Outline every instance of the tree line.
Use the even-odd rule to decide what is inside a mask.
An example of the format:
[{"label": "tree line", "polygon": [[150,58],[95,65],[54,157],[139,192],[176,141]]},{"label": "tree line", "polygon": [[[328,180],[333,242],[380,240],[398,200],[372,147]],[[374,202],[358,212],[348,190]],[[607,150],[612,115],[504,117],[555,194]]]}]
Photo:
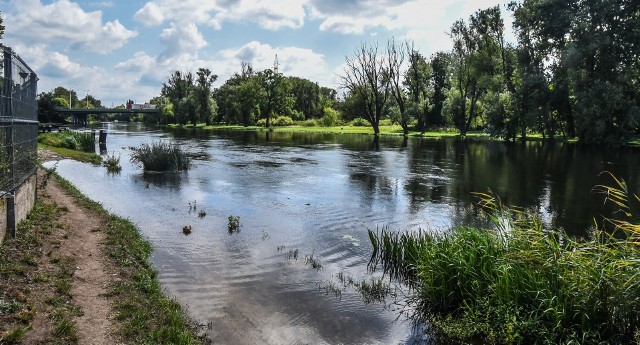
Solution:
[{"label": "tree line", "polygon": [[[417,49],[414,42],[391,39],[384,43],[363,43],[345,58],[345,68],[339,76],[340,91],[325,87],[304,78],[285,76],[276,67],[256,72],[250,64],[243,62],[239,70],[221,85],[213,88],[218,76],[206,68],[199,68],[196,73],[175,70],[162,86],[161,94],[149,102],[160,105],[162,113],[160,122],[181,124],[216,123],[271,126],[293,124],[333,126],[355,120],[368,122],[376,135],[380,132],[381,121],[400,124],[405,135],[412,131],[424,132],[440,128],[454,128],[464,137],[471,131],[483,131],[493,136],[511,141],[536,133],[551,139],[557,137],[578,138],[581,142],[615,144],[626,142],[639,134],[640,106],[640,2],[633,0],[525,0],[507,5],[514,20],[515,43],[506,40],[504,19],[498,6],[478,10],[468,18],[455,21],[449,29],[452,49],[426,55]],[[62,96],[56,90],[50,96],[60,104]]]}]

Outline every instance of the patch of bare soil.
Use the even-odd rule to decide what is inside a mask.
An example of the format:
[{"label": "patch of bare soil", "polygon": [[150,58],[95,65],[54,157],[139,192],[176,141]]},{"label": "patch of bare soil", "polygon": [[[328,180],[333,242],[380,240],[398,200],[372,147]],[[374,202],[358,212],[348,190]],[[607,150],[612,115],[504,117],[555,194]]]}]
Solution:
[{"label": "patch of bare soil", "polygon": [[[56,206],[60,213],[60,218],[56,219],[51,231],[45,230],[49,236],[42,238],[41,256],[37,260],[35,276],[47,277],[43,283],[35,282],[29,289],[25,298],[34,309],[30,325],[21,342],[25,344],[39,344],[60,343],[62,337],[67,336],[63,343],[96,344],[96,345],[117,343],[117,337],[111,334],[115,328],[112,317],[111,302],[107,295],[110,280],[115,278],[101,249],[101,243],[105,240],[106,218],[77,204],[74,198],[66,193],[53,177],[47,177],[43,171],[38,171],[38,197],[42,203]],[[61,294],[67,298],[66,305],[71,304],[70,311],[63,317],[69,317],[71,324],[75,322],[75,332],[70,337],[64,323],[56,322],[59,312],[56,306],[56,300]],[[52,159],[51,152],[45,151],[48,156],[44,159]],[[68,280],[64,278],[64,272],[68,272]],[[13,297],[20,295],[9,292]],[[63,267],[66,262],[68,267]]]}]

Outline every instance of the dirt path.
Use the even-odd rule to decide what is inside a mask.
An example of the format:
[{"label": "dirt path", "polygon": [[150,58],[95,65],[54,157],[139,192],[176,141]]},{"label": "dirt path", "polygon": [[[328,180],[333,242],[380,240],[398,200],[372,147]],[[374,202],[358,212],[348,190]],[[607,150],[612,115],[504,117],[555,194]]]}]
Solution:
[{"label": "dirt path", "polygon": [[[70,263],[69,287],[66,292],[77,313],[72,313],[72,320],[75,324],[75,337],[78,344],[113,344],[117,342],[112,334],[111,301],[106,297],[110,279],[114,279],[105,257],[101,249],[101,243],[105,240],[106,219],[95,212],[78,205],[73,197],[68,194],[52,176],[48,178],[43,171],[38,171],[38,197],[44,204],[53,205],[62,213],[55,226],[52,236],[48,237],[42,251],[46,254],[39,259],[38,272],[50,272],[58,269],[60,260],[65,260]],[[36,283],[29,295],[36,310],[30,328],[21,341],[25,344],[40,344],[47,343],[56,338],[56,327],[52,321],[56,316],[51,307],[51,283],[40,288]]]},{"label": "dirt path", "polygon": [[105,239],[101,229],[105,228],[105,221],[92,212],[78,206],[74,201],[57,183],[54,179],[50,179],[44,190],[51,200],[55,202],[61,207],[69,210],[61,221],[67,231],[68,239],[62,243],[59,249],[61,255],[74,256],[76,267],[71,292],[72,298],[81,309],[84,315],[78,317],[76,326],[80,344],[112,344],[109,334],[110,327],[110,301],[105,297],[110,276],[106,268],[106,260],[100,250],[100,243]]}]

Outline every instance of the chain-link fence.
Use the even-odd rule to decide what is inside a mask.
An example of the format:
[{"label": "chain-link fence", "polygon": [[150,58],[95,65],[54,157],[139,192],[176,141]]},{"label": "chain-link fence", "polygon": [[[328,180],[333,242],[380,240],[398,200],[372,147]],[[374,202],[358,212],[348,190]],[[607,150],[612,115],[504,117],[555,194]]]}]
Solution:
[{"label": "chain-link fence", "polygon": [[[36,93],[38,77],[23,60],[10,48],[0,45],[0,198],[7,200],[7,213],[13,213],[15,192],[27,180],[35,174],[37,165],[37,140],[38,130]],[[11,231],[15,231],[8,216],[9,223],[8,227]]]}]

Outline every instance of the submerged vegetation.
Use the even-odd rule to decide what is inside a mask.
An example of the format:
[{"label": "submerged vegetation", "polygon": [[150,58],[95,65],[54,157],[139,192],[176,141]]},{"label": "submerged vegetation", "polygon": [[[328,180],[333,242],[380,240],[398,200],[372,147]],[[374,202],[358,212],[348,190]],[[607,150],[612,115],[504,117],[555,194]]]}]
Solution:
[{"label": "submerged vegetation", "polygon": [[[568,343],[631,343],[640,341],[640,255],[638,243],[640,236],[639,225],[625,220],[608,221],[626,234],[623,240],[598,228],[593,230],[591,239],[584,241],[573,240],[560,231],[545,229],[537,215],[506,207],[494,195],[480,194],[480,205],[484,207],[496,226],[494,230],[458,227],[444,233],[421,232],[400,234],[384,229],[368,232],[374,248],[369,269],[379,268],[390,277],[406,284],[411,290],[408,311],[417,324],[427,324],[446,341],[467,341],[477,339],[493,343],[534,343],[545,344]],[[636,216],[627,198],[626,184],[618,180],[618,188],[598,187],[614,202],[620,206],[628,217]],[[636,195],[632,201],[640,201]]]},{"label": "submerged vegetation", "polygon": [[144,171],[155,171],[159,172],[164,171],[175,171],[173,172],[188,170],[190,165],[189,159],[179,146],[165,142],[159,141],[149,144],[143,144],[137,148],[132,148],[131,161],[142,165]]},{"label": "submerged vegetation", "polygon": [[228,233],[229,235],[240,232],[241,225],[239,216],[234,216],[230,215],[228,218]]},{"label": "submerged vegetation", "polygon": [[112,155],[107,155],[106,159],[104,159],[102,163],[106,167],[108,172],[113,173],[117,173],[119,172],[123,169],[120,165],[120,156],[116,156],[115,153],[110,154]]}]

